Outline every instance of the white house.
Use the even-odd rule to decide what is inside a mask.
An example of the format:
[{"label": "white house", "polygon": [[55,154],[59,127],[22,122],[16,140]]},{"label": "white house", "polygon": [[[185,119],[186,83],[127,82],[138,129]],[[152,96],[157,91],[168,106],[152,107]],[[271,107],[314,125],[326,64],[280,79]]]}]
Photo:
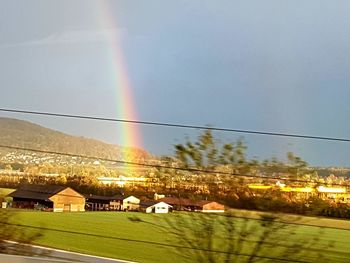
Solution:
[{"label": "white house", "polygon": [[134,211],[139,210],[140,204],[140,199],[137,198],[133,196],[129,196],[129,197],[123,199],[122,202],[122,210],[127,211]]},{"label": "white house", "polygon": [[144,202],[140,203],[141,210],[146,212],[147,213],[167,213],[170,211],[172,211],[172,206],[164,202],[161,202],[152,201],[148,202]]}]

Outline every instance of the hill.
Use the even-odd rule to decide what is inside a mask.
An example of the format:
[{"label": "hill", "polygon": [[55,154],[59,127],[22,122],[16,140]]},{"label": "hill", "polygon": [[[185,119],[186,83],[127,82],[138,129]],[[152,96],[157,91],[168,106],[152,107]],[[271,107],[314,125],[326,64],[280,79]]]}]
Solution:
[{"label": "hill", "polygon": [[[123,160],[138,160],[147,158],[150,155],[145,151],[141,149],[124,147],[109,144],[93,139],[69,135],[58,131],[43,127],[39,125],[26,121],[8,118],[0,118],[0,144],[5,145],[42,150],[49,151],[53,151],[105,158]],[[0,150],[2,153],[13,152],[13,150],[2,148]]]}]

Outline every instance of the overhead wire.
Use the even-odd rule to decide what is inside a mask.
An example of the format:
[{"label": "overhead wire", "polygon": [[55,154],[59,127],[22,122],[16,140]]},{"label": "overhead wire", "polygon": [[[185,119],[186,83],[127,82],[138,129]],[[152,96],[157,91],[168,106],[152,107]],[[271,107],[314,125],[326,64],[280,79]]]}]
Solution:
[{"label": "overhead wire", "polygon": [[229,132],[248,134],[259,135],[271,136],[288,137],[294,138],[309,139],[331,141],[346,142],[350,142],[350,138],[342,138],[326,136],[308,135],[277,132],[271,132],[254,130],[238,129],[209,126],[194,125],[175,123],[163,122],[147,121],[124,119],[112,118],[92,116],[67,114],[49,112],[24,110],[16,109],[0,108],[0,112],[18,113],[23,114],[38,115],[55,117],[59,117],[81,119],[113,122],[126,123],[143,125],[160,126],[167,127],[180,128],[206,130]]}]

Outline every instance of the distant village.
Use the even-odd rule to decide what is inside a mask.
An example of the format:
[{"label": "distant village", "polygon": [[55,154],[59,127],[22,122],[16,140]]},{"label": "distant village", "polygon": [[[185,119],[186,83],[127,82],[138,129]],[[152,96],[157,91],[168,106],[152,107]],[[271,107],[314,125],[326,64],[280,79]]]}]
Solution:
[{"label": "distant village", "polygon": [[69,165],[80,164],[100,164],[100,161],[96,160],[94,161],[88,160],[84,160],[80,157],[59,155],[51,155],[32,152],[26,153],[14,151],[13,152],[9,152],[1,156],[0,161],[6,163],[15,163],[23,165],[38,164],[48,163],[51,164]]}]

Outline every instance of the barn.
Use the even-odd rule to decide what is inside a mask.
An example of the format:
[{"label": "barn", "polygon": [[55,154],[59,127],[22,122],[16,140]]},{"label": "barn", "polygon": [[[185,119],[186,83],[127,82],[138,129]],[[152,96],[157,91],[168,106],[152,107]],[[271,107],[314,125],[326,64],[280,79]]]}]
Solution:
[{"label": "barn", "polygon": [[35,209],[47,211],[60,212],[64,212],[85,211],[85,197],[69,187],[64,186],[52,185],[27,185],[19,188],[15,191],[9,194],[8,196],[13,198],[12,207],[16,208]]}]

